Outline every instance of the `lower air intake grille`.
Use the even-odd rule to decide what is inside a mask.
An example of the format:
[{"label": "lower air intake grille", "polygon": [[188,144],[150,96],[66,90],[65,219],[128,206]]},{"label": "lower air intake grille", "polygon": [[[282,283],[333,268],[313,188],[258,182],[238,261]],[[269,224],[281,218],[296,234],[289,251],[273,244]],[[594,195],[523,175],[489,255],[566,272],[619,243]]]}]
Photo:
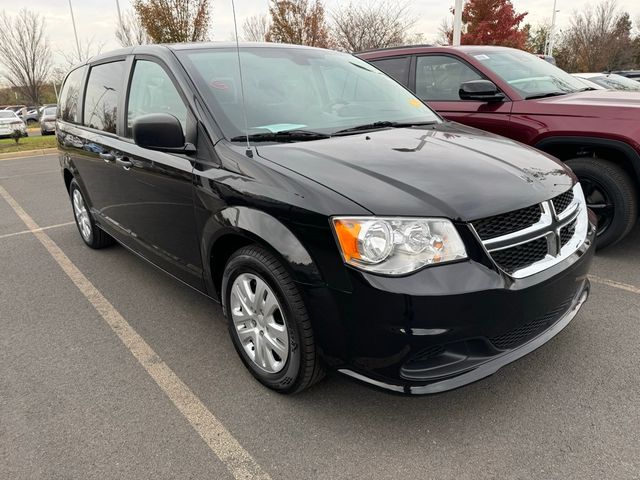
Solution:
[{"label": "lower air intake grille", "polygon": [[497,349],[506,350],[514,348],[535,337],[558,320],[569,308],[573,299],[573,295],[556,308],[541,317],[503,334],[490,339],[490,341]]},{"label": "lower air intake grille", "polygon": [[547,240],[544,236],[535,240],[506,249],[494,251],[491,254],[495,262],[506,272],[510,273],[530,265],[545,258],[548,252]]}]

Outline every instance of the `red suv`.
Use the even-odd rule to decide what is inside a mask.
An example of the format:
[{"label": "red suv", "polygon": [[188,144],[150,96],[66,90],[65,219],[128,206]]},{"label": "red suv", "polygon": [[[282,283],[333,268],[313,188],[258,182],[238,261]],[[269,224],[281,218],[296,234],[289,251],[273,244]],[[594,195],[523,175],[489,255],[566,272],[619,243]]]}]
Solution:
[{"label": "red suv", "polygon": [[478,46],[446,47],[413,46],[364,52],[359,55],[407,87],[445,118],[511,138],[535,147],[566,162],[579,177],[589,206],[597,215],[599,223],[597,245],[603,247],[619,241],[632,229],[638,217],[638,195],[640,184],[640,93],[594,90],[562,70],[535,56],[519,50],[502,47]]}]

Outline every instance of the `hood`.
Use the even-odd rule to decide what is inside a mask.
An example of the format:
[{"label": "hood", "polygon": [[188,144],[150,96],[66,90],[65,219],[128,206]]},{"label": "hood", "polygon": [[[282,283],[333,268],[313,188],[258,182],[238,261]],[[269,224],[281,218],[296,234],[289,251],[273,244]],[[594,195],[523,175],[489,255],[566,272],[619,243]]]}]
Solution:
[{"label": "hood", "polygon": [[[348,198],[376,215],[434,216],[466,221],[485,217],[525,207],[548,199],[567,190],[574,182],[573,174],[560,162],[533,149],[504,138],[452,123],[445,123],[427,127],[392,129],[307,142],[258,145],[257,149],[259,156],[305,176]],[[334,212],[345,215],[350,212]]]},{"label": "hood", "polygon": [[56,116],[54,115],[45,115],[41,117],[41,122],[53,122],[56,120]]},{"label": "hood", "polygon": [[640,92],[605,90],[595,90],[563,95],[541,99],[518,102],[514,106],[518,113],[575,116],[605,118],[627,119],[640,120]]}]

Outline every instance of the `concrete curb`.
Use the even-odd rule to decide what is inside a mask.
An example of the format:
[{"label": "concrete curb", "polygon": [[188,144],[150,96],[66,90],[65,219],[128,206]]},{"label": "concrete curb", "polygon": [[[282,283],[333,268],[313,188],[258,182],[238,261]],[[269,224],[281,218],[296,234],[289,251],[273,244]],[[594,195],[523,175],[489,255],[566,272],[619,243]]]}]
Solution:
[{"label": "concrete curb", "polygon": [[0,154],[0,160],[5,159],[16,159],[26,157],[42,156],[54,154],[58,152],[57,148],[49,148],[45,149],[40,149],[23,151],[15,152],[4,153]]}]

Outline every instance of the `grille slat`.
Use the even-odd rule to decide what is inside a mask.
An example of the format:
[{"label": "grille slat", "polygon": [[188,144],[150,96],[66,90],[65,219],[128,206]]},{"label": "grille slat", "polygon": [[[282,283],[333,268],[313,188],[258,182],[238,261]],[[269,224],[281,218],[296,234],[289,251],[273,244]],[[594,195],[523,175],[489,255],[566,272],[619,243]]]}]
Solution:
[{"label": "grille slat", "polygon": [[488,240],[524,229],[533,225],[540,220],[542,212],[539,205],[532,206],[487,218],[474,221],[473,225],[482,240]]},{"label": "grille slat", "polygon": [[556,214],[560,214],[572,203],[574,196],[572,189],[566,192],[553,198],[552,200],[556,213]]},{"label": "grille slat", "polygon": [[492,252],[491,254],[495,262],[504,270],[508,273],[512,273],[517,270],[524,268],[532,264],[545,258],[548,252],[547,240],[544,236],[535,240],[509,248]]}]

